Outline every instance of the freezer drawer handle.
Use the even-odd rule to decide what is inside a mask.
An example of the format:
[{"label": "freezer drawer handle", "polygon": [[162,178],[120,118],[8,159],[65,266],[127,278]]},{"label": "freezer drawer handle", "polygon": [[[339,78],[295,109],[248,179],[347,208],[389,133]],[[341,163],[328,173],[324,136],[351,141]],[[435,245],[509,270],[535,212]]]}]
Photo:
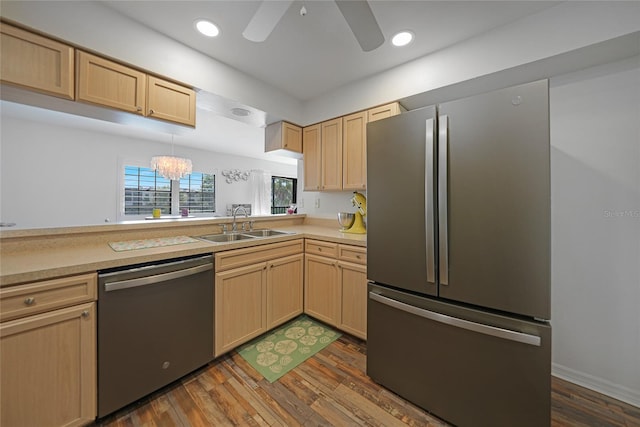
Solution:
[{"label": "freezer drawer handle", "polygon": [[181,270],[161,274],[133,279],[113,282],[104,284],[106,293],[107,292],[142,286],[158,283],[192,275],[214,269],[213,268],[213,264],[207,264]]},{"label": "freezer drawer handle", "polygon": [[541,341],[540,337],[497,327],[481,324],[418,308],[372,292],[370,292],[368,297],[372,300],[414,315],[445,324],[456,327],[500,338],[540,347]]}]

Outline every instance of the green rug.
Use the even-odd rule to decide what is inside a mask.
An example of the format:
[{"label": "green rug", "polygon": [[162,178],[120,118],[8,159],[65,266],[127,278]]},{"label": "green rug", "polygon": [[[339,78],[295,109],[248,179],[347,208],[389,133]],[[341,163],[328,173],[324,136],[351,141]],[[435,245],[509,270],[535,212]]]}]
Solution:
[{"label": "green rug", "polygon": [[267,333],[240,347],[237,351],[247,362],[272,383],[341,336],[341,334],[323,324],[303,315],[276,329]]}]

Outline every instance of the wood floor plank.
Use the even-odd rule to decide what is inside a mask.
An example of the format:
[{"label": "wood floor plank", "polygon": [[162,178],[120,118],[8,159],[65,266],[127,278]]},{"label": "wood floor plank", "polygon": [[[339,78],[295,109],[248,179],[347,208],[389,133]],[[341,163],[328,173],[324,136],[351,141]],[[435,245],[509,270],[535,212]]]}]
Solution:
[{"label": "wood floor plank", "polygon": [[201,381],[192,381],[184,384],[186,391],[194,402],[200,409],[206,418],[212,425],[229,426],[233,425],[231,421],[220,407],[219,403],[211,396],[210,392],[215,386],[215,385],[210,389],[203,387]]},{"label": "wood floor plank", "polygon": [[311,405],[312,409],[334,426],[341,426],[356,425],[362,422],[345,408],[337,404],[334,400],[327,397],[321,396]]},{"label": "wood floor plank", "polygon": [[175,410],[178,419],[183,426],[200,427],[206,427],[210,426],[210,423],[203,412],[193,400],[187,391],[184,387],[173,387],[168,394],[169,402],[171,402],[172,406]]},{"label": "wood floor plank", "polygon": [[[105,427],[181,427],[245,425],[262,427],[319,426],[407,426],[446,427],[447,423],[433,416],[377,384],[366,375],[366,343],[344,334],[336,341],[273,383],[269,383],[236,352],[224,355],[200,370],[169,386],[95,423]],[[640,409],[560,379],[553,377],[551,427],[640,427]]]},{"label": "wood floor plank", "polygon": [[275,401],[295,419],[303,425],[309,422],[318,426],[330,425],[327,420],[322,417],[311,409],[308,403],[301,399],[294,393],[279,382],[269,383],[267,382],[261,386],[273,397]]},{"label": "wood floor plank", "polygon": [[260,397],[255,393],[255,389],[246,385],[241,384],[236,378],[230,378],[226,384],[233,389],[242,399],[237,399],[241,402],[243,402],[255,409],[256,415],[254,415],[254,419],[260,423],[259,419],[263,420],[270,426],[281,426],[283,425],[277,414],[261,401]]},{"label": "wood floor plank", "polygon": [[385,427],[404,427],[407,425],[402,422],[378,406],[373,402],[342,384],[336,388],[335,394],[339,397],[341,402],[349,402],[352,404],[349,408],[356,416],[371,425]]}]

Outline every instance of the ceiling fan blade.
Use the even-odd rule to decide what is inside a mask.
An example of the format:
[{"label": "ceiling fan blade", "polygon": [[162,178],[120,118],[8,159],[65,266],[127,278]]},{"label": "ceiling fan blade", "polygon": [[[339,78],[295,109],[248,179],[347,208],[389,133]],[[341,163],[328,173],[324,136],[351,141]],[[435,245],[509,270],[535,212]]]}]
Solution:
[{"label": "ceiling fan blade", "polygon": [[285,0],[271,1],[263,0],[258,9],[245,29],[242,33],[245,39],[255,42],[263,42],[266,40],[294,0]]},{"label": "ceiling fan blade", "polygon": [[367,1],[363,0],[334,0],[352,31],[363,51],[368,52],[377,48],[383,44],[385,40],[384,36]]}]

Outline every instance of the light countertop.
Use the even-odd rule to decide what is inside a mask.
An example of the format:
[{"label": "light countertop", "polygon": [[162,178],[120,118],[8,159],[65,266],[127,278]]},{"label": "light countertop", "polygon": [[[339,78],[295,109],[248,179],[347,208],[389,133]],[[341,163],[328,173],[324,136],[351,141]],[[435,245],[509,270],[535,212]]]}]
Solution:
[{"label": "light countertop", "polygon": [[[109,236],[92,239],[86,237],[62,242],[41,237],[41,244],[30,244],[22,248],[18,246],[7,251],[3,244],[0,259],[0,287],[64,276],[93,272],[104,269],[160,260],[215,252],[303,238],[317,239],[332,242],[366,247],[366,235],[341,233],[338,226],[332,227],[328,222],[320,222],[316,224],[261,224],[255,228],[270,228],[295,233],[265,238],[259,238],[223,243],[216,243],[200,240],[196,242],[142,249],[137,249],[117,252],[110,247],[108,242],[126,240],[121,233],[116,233],[109,241]],[[202,235],[207,233],[192,234],[193,229],[184,229],[184,235]],[[180,229],[173,229],[174,236]],[[152,237],[154,235],[131,239]],[[154,237],[165,237],[160,234]],[[76,235],[82,234],[76,230]],[[21,239],[29,239],[28,236]]]}]

